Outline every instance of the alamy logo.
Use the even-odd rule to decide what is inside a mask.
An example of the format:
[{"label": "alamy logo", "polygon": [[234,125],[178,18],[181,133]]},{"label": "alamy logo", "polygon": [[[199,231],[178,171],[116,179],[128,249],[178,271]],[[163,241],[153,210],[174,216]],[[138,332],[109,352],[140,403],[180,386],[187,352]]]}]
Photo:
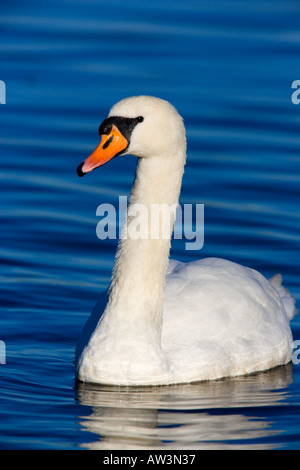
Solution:
[{"label": "alamy logo", "polygon": [[4,341],[0,340],[0,364],[6,364],[6,349]]},{"label": "alamy logo", "polygon": [[[182,206],[175,204],[170,206],[166,204],[153,204],[149,207],[139,203],[130,205],[127,212],[127,196],[119,196],[119,216],[117,221],[117,209],[111,204],[102,204],[98,206],[96,213],[102,219],[97,223],[96,233],[98,238],[102,240],[107,239],[125,239],[129,238],[134,240],[141,239],[171,239],[171,229],[175,220],[173,235],[175,239],[187,239],[185,246],[186,250],[200,250],[204,244],[204,204],[196,204],[193,208],[193,204],[185,204]],[[117,235],[117,228],[119,225],[119,232]]]},{"label": "alamy logo", "polygon": [[4,81],[0,80],[0,104],[6,104],[6,86]]},{"label": "alamy logo", "polygon": [[292,355],[292,361],[294,365],[298,365],[300,362],[300,340],[295,340],[293,343],[293,349],[295,350]]},{"label": "alamy logo", "polygon": [[293,104],[298,105],[300,102],[300,80],[296,80],[292,82],[292,89],[296,89],[292,94],[291,99]]}]

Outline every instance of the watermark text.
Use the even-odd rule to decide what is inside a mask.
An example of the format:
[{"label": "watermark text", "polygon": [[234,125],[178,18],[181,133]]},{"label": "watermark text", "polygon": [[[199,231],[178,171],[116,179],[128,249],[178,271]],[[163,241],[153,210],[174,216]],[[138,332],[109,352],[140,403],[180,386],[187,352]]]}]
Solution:
[{"label": "watermark text", "polygon": [[5,342],[1,340],[0,341],[0,364],[6,364],[6,349]]},{"label": "watermark text", "polygon": [[6,86],[4,81],[0,80],[0,104],[6,104]]},{"label": "watermark text", "polygon": [[[166,204],[153,204],[149,207],[141,203],[131,204],[127,209],[127,196],[119,196],[118,212],[112,204],[103,204],[99,205],[96,211],[96,215],[102,218],[97,224],[96,231],[97,237],[102,240],[107,239],[125,239],[129,238],[134,240],[141,239],[150,239],[154,240],[161,239],[170,239],[172,235],[173,223],[174,229],[173,233],[174,239],[183,239],[187,240],[184,247],[188,250],[200,250],[204,244],[204,204],[184,204],[183,206],[175,204],[170,206]],[[119,215],[117,219],[117,211]]]},{"label": "watermark text", "polygon": [[300,80],[294,80],[292,83],[292,89],[297,89],[292,93],[291,97],[291,100],[293,104],[298,105],[300,102]]}]

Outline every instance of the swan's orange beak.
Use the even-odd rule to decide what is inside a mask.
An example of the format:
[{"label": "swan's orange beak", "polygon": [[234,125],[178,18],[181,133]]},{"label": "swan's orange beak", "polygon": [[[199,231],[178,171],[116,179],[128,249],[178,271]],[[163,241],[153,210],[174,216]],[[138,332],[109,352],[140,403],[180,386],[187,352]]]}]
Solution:
[{"label": "swan's orange beak", "polygon": [[128,145],[128,141],[122,134],[115,125],[113,125],[109,134],[105,134],[101,135],[101,141],[97,148],[93,152],[87,159],[78,166],[77,171],[78,176],[82,177],[87,173],[103,165],[120,153],[121,151],[125,150]]}]

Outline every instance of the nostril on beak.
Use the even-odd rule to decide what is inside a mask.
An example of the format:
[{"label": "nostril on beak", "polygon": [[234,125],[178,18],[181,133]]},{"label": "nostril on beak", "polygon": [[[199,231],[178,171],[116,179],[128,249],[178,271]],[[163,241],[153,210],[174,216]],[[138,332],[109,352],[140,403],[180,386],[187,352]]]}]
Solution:
[{"label": "nostril on beak", "polygon": [[103,149],[105,149],[109,146],[112,141],[114,137],[113,135],[111,136],[110,137],[105,143],[104,142]]}]

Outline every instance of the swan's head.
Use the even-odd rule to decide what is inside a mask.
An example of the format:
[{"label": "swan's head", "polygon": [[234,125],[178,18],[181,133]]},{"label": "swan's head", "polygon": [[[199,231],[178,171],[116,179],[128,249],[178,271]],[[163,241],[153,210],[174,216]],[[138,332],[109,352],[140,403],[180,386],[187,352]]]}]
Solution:
[{"label": "swan's head", "polygon": [[178,153],[178,149],[185,153],[185,130],[182,119],[174,107],[167,101],[157,98],[149,96],[136,96],[123,99],[112,107],[107,118],[102,123],[99,128],[99,133],[101,137],[101,142],[91,155],[77,168],[78,175],[81,176],[97,168],[117,156],[129,154],[143,158],[155,157],[166,158],[171,157]]}]

